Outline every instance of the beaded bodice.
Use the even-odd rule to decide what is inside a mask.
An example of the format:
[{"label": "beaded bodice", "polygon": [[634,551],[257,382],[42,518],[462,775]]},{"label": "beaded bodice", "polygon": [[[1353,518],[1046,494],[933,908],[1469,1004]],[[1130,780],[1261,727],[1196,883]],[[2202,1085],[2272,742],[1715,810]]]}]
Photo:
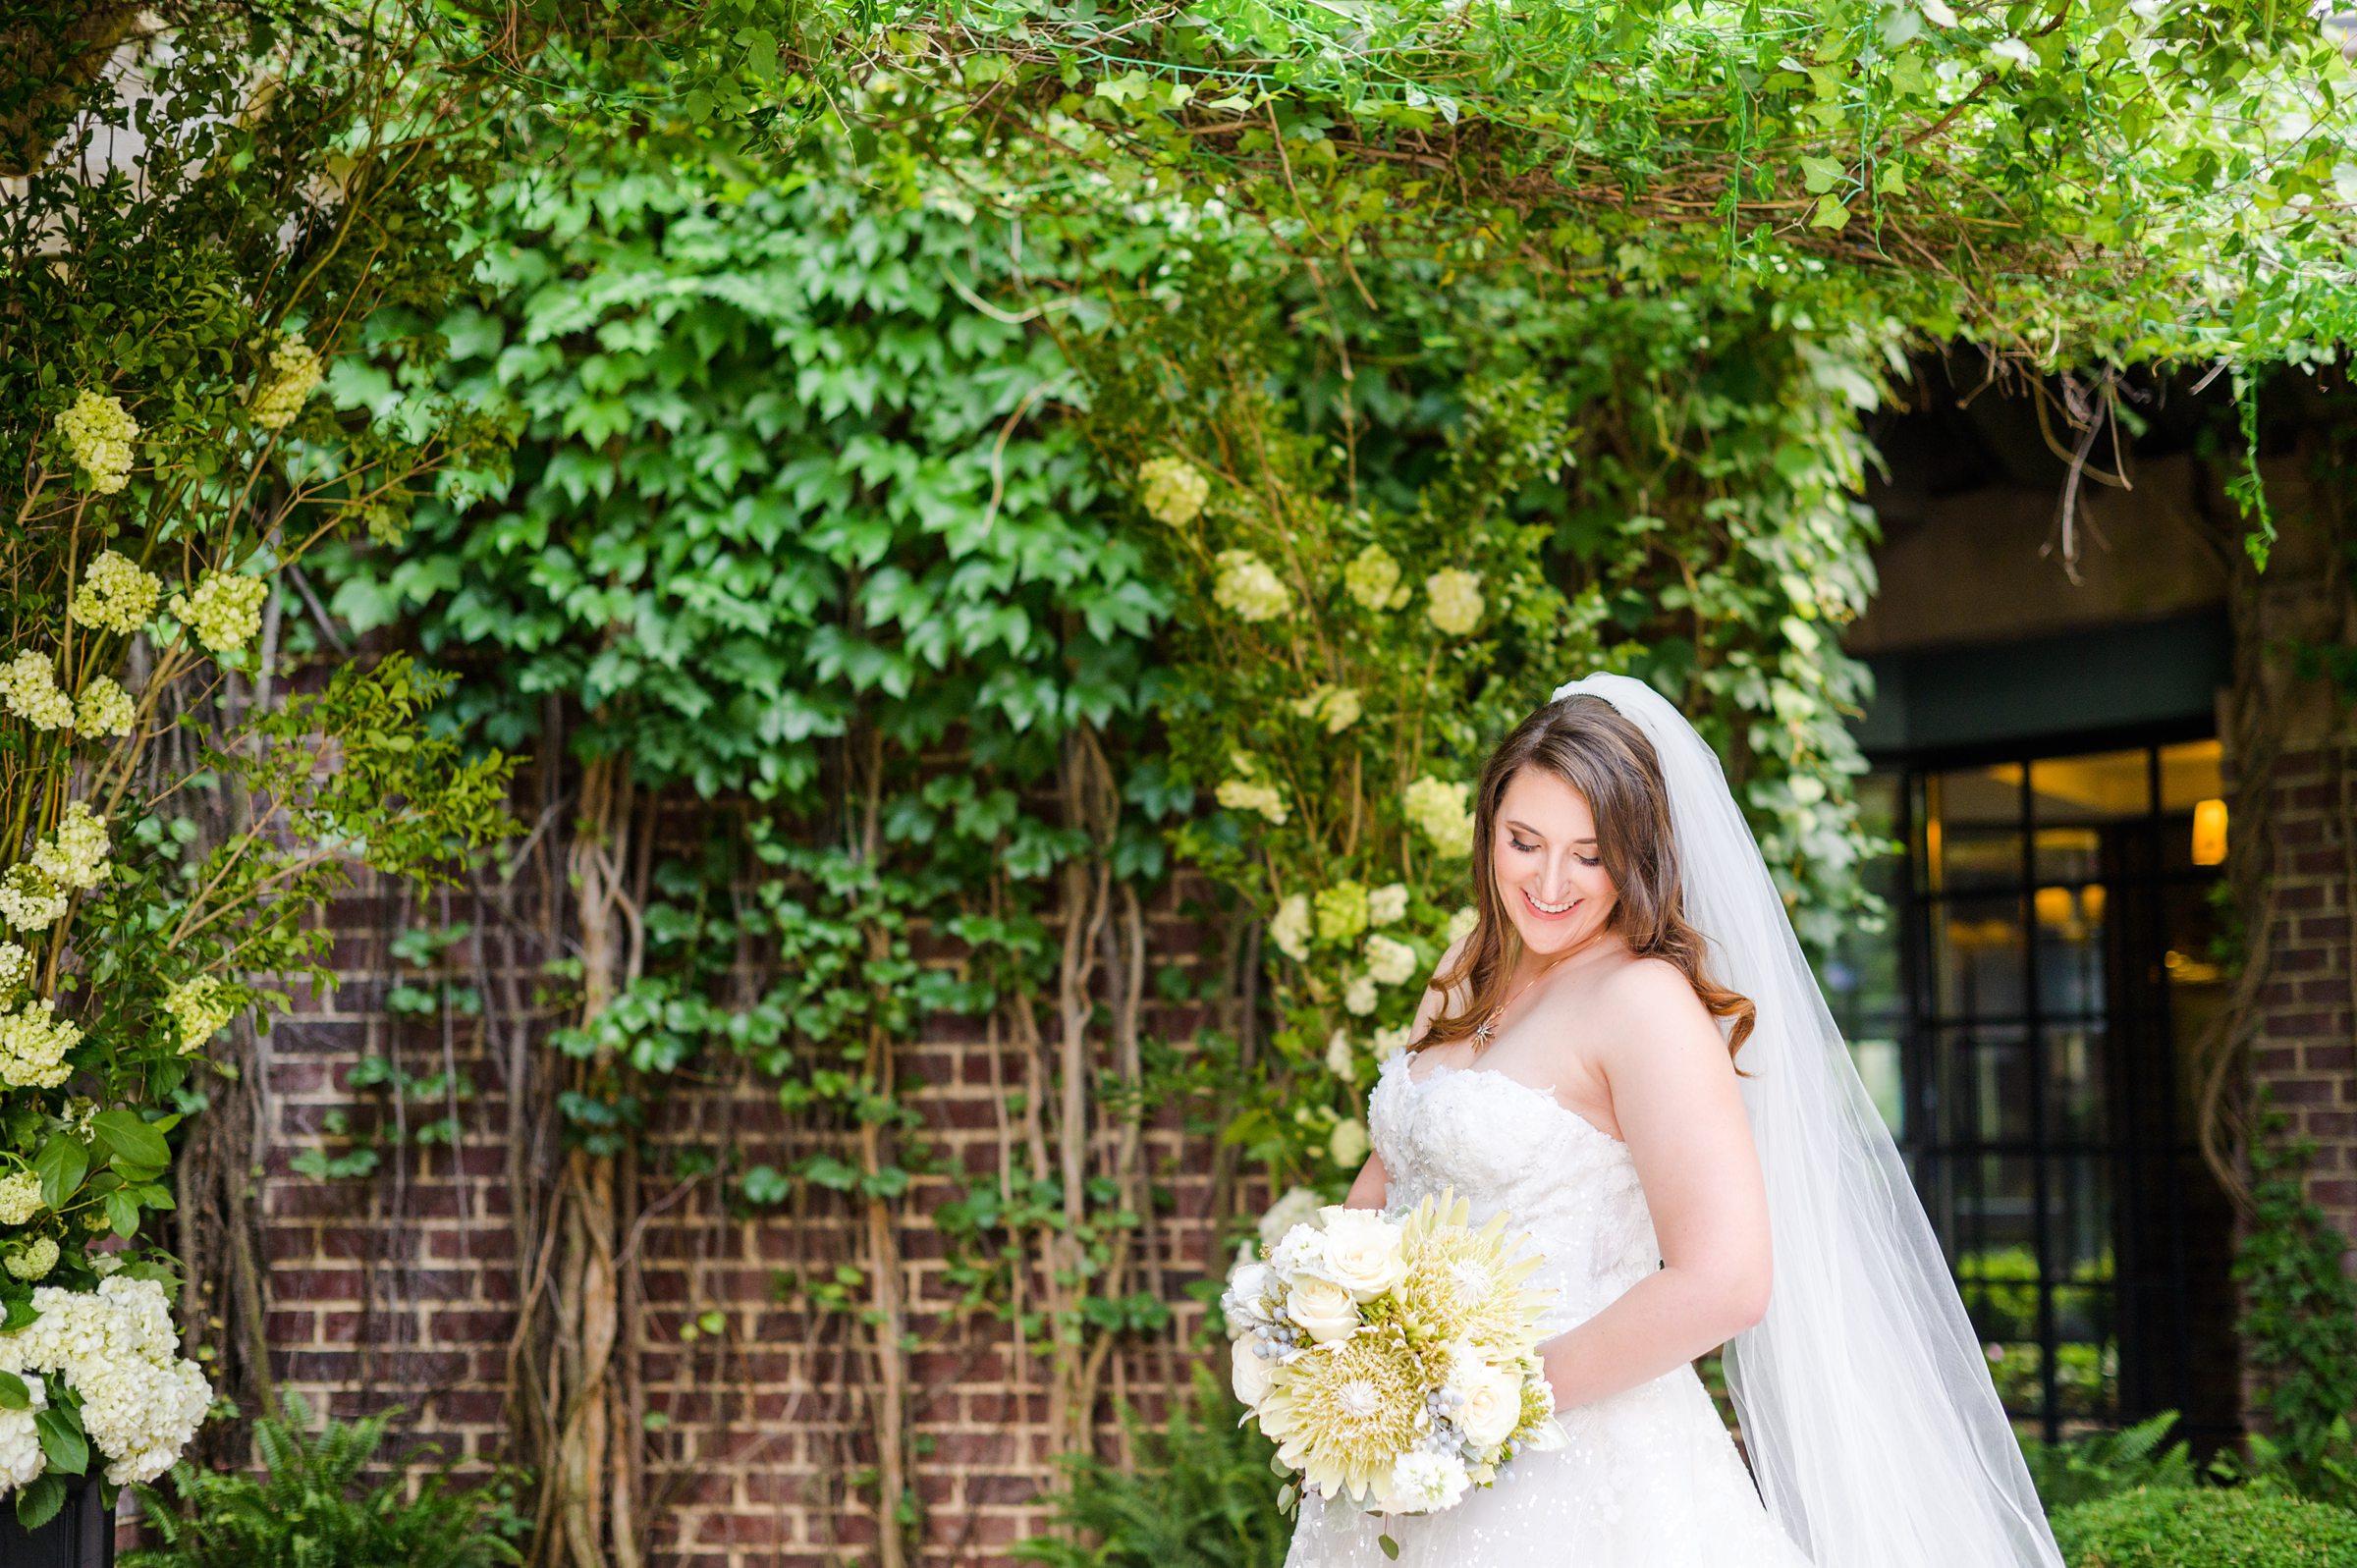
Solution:
[{"label": "beaded bodice", "polygon": [[1474,1224],[1504,1209],[1510,1228],[1526,1229],[1545,1259],[1527,1283],[1556,1290],[1543,1329],[1550,1335],[1582,1323],[1661,1264],[1653,1223],[1627,1146],[1560,1103],[1552,1092],[1486,1068],[1424,1063],[1403,1050],[1386,1059],[1369,1099],[1369,1135],[1391,1180],[1386,1208],[1397,1213],[1448,1188],[1467,1200]]}]

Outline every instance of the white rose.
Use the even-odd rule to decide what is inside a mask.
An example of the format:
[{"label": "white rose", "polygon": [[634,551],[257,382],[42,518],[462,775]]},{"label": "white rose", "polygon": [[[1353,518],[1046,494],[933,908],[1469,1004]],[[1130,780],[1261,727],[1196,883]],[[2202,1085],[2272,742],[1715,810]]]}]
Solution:
[{"label": "white rose", "polygon": [[1248,1407],[1256,1410],[1270,1389],[1276,1362],[1259,1354],[1257,1336],[1246,1335],[1235,1340],[1232,1346],[1232,1388],[1236,1398]]},{"label": "white rose", "polygon": [[1453,1412],[1454,1421],[1471,1440],[1485,1448],[1503,1442],[1519,1426],[1521,1415],[1521,1386],[1519,1378],[1507,1370],[1487,1363],[1475,1366],[1460,1379],[1463,1401]]},{"label": "white rose", "polygon": [[1272,1279],[1272,1271],[1266,1263],[1254,1261],[1239,1265],[1231,1274],[1221,1304],[1232,1334],[1242,1333],[1253,1325],[1269,1321],[1262,1303]]},{"label": "white rose", "polygon": [[1328,1221],[1323,1276],[1348,1289],[1362,1303],[1391,1289],[1403,1277],[1406,1268],[1401,1227],[1370,1210],[1349,1210]]},{"label": "white rose", "polygon": [[1295,1225],[1316,1219],[1324,1201],[1314,1190],[1297,1186],[1289,1189],[1270,1206],[1258,1222],[1258,1233],[1263,1243],[1275,1248]]},{"label": "white rose", "polygon": [[1348,1288],[1318,1275],[1304,1275],[1293,1281],[1287,1299],[1287,1315],[1302,1330],[1321,1343],[1344,1339],[1361,1325],[1356,1302]]}]

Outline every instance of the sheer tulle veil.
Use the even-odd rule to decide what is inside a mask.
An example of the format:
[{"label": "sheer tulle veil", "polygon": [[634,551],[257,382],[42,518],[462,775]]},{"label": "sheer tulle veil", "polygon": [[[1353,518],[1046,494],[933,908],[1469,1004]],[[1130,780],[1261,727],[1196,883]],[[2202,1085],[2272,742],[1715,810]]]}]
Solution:
[{"label": "sheer tulle veil", "polygon": [[2061,1559],[1942,1253],[1891,1137],[1858,1076],[1718,758],[1672,704],[1639,679],[1599,673],[1557,688],[1554,699],[1581,693],[1606,699],[1649,736],[1666,779],[1687,920],[1707,939],[1712,978],[1752,1000],[1758,1022],[1740,1054],[1743,1095],[1765,1176],[1775,1273],[1767,1316],[1727,1347],[1726,1373],[1766,1504],[1819,1568],[2061,1568]]}]

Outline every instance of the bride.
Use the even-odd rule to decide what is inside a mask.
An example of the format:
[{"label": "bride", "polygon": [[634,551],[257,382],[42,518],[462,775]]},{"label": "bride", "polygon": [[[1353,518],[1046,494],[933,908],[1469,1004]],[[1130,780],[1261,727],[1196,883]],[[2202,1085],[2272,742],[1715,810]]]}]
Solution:
[{"label": "bride", "polygon": [[[1287,1568],[1383,1568],[1387,1529],[1405,1568],[2060,1568],[2060,1559],[1944,1261],[1889,1135],[1864,1093],[1716,758],[1674,707],[1639,680],[1599,674],[1562,687],[1501,744],[1485,766],[1474,804],[1477,927],[1443,958],[1403,1049],[1385,1061],[1368,1103],[1373,1151],[1345,1202],[1398,1210],[1446,1187],[1470,1200],[1475,1223],[1503,1209],[1545,1256],[1530,1283],[1556,1290],[1543,1357],[1567,1443],[1515,1456],[1492,1487],[1436,1515],[1377,1517],[1305,1495]],[[1690,1363],[1722,1344],[1749,1469]]]}]

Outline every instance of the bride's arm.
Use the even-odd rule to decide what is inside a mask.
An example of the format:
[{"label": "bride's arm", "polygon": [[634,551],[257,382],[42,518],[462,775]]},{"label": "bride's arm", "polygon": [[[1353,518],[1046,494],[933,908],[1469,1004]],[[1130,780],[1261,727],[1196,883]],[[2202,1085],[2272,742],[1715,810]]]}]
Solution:
[{"label": "bride's arm", "polygon": [[[1343,1207],[1380,1210],[1388,1203],[1389,1175],[1378,1155],[1371,1152],[1343,1200]],[[1439,1012],[1447,1000],[1441,992],[1429,984],[1405,1037],[1411,1042],[1421,1036],[1429,1023]],[[1435,975],[1447,972],[1454,962],[1464,938],[1450,946],[1436,966]]]},{"label": "bride's arm", "polygon": [[1665,1266],[1636,1283],[1593,1318],[1541,1346],[1546,1370],[1560,1406],[1585,1404],[1647,1381],[1715,1349],[1765,1315],[1772,1273],[1765,1194],[1757,1155],[1724,1038],[1680,971],[1664,960],[1643,960],[1611,977],[1590,1026],[1608,1044],[1601,1054],[1616,1118],[1635,1163]]}]

